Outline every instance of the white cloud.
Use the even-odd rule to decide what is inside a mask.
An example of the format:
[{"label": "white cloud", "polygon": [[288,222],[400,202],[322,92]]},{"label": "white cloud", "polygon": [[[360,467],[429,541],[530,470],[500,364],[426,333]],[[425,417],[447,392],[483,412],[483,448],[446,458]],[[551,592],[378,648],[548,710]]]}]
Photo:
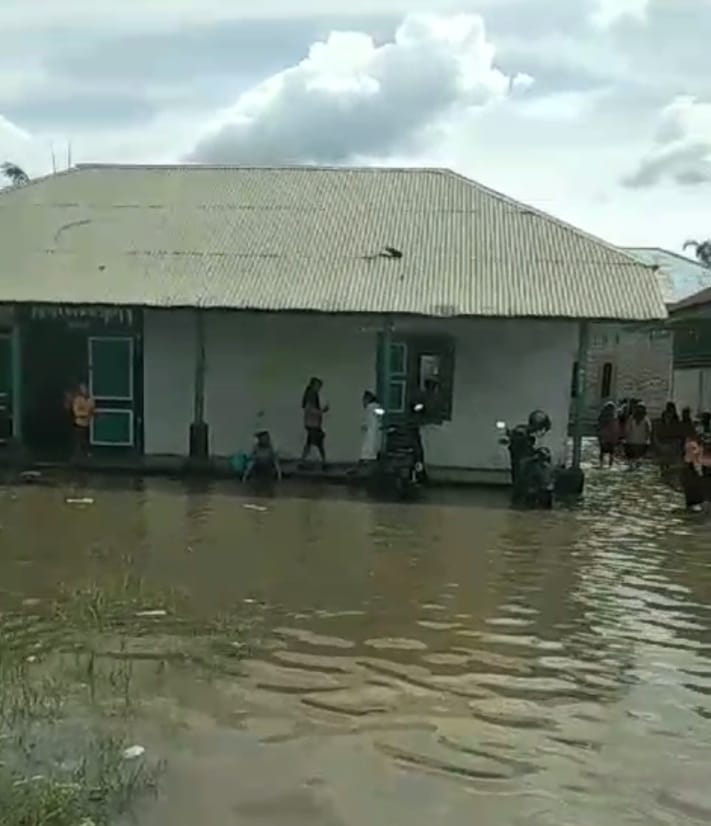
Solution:
[{"label": "white cloud", "polygon": [[436,125],[438,120],[471,107],[485,106],[514,92],[521,93],[534,81],[528,76],[509,77],[494,65],[495,50],[486,35],[483,19],[477,15],[408,15],[398,28],[392,42],[378,46],[368,34],[353,32],[333,32],[325,41],[314,44],[303,62],[274,76],[243,95],[211,125],[188,156],[190,160],[217,163],[340,162],[358,154],[380,154],[411,146],[424,129]]},{"label": "white cloud", "polygon": [[650,0],[595,0],[595,7],[591,15],[591,23],[600,28],[605,29],[624,19],[631,19],[642,23],[646,20]]},{"label": "white cloud", "polygon": [[711,103],[699,101],[691,96],[684,95],[676,98],[661,111],[656,128],[653,147],[645,155],[634,172],[623,180],[628,187],[647,187],[668,181],[687,186],[711,182]]},{"label": "white cloud", "polygon": [[[0,116],[0,162],[8,161],[18,165],[31,176],[46,173],[51,167],[51,149],[48,143],[44,143],[18,127],[4,117]],[[0,187],[6,182],[0,180]]]},{"label": "white cloud", "polygon": [[[357,0],[259,0],[123,0],[29,0],[0,4],[0,26],[6,35],[0,68],[0,132],[0,160],[14,160],[35,176],[51,168],[50,139],[62,157],[70,137],[75,161],[167,163],[208,147],[219,133],[229,161],[275,162],[293,160],[446,166],[621,243],[679,245],[686,237],[705,234],[710,185],[678,185],[706,181],[709,159],[708,108],[711,104],[711,55],[703,38],[711,18],[711,0]],[[430,13],[418,23],[393,36],[394,22],[409,11]],[[483,13],[488,28],[478,28],[464,10]],[[255,81],[293,62],[289,70],[255,86]],[[150,85],[136,83],[136,77],[151,77]],[[652,198],[644,185],[659,184]],[[325,36],[333,28],[356,30]],[[314,38],[322,42],[309,53]]]}]

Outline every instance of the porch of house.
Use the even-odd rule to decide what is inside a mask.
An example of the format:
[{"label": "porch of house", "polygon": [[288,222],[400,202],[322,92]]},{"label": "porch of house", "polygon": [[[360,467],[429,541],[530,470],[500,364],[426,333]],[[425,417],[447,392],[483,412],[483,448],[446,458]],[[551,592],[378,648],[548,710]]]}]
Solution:
[{"label": "porch of house", "polygon": [[[85,466],[98,471],[175,475],[189,468],[190,427],[196,416],[204,418],[208,432],[208,459],[201,470],[216,475],[231,475],[229,456],[250,449],[255,430],[269,428],[283,461],[285,474],[342,481],[360,456],[363,390],[383,391],[377,378],[382,372],[383,316],[205,311],[198,327],[195,310],[149,310],[107,319],[65,323],[54,315],[29,323],[25,312],[11,335],[21,338],[7,351],[19,353],[22,378],[6,381],[22,398],[7,400],[17,420],[15,447],[0,455],[5,463],[38,468],[62,465],[68,456],[47,450],[30,425],[39,404],[30,389],[46,386],[47,367],[36,367],[35,349],[47,354],[54,339],[64,383],[87,376],[101,411],[92,432],[93,451]],[[498,442],[496,421],[522,422],[532,408],[546,408],[554,423],[548,442],[557,459],[564,456],[570,400],[570,377],[578,340],[577,324],[563,321],[397,318],[391,322],[388,401],[395,415],[421,386],[426,370],[437,376],[443,401],[443,419],[423,428],[424,446],[433,481],[451,484],[508,484],[508,455]],[[326,473],[298,466],[303,444],[301,395],[311,375],[323,379],[322,401],[331,406],[325,422],[328,468]],[[59,346],[63,337],[74,341],[73,349]]]},{"label": "porch of house", "polygon": [[[256,428],[268,428],[288,467],[300,457],[304,440],[300,397],[311,375],[323,380],[322,401],[331,407],[325,421],[327,457],[333,468],[351,468],[359,456],[362,417],[361,396],[365,389],[378,389],[379,341],[385,320],[375,316],[273,313],[208,312],[204,317],[204,417],[209,430],[209,455],[219,461],[249,447]],[[548,410],[554,423],[549,443],[558,458],[564,453],[569,405],[570,376],[578,341],[578,326],[573,322],[520,320],[436,319],[401,317],[392,320],[389,403],[395,411],[402,409],[406,399],[421,385],[424,366],[436,361],[446,412],[444,420],[423,428],[424,449],[434,476],[452,480],[508,479],[508,456],[497,440],[496,421],[520,422],[537,406]],[[144,432],[146,456],[186,455],[186,435],[195,411],[195,320],[192,311],[147,311],[144,315]]]}]

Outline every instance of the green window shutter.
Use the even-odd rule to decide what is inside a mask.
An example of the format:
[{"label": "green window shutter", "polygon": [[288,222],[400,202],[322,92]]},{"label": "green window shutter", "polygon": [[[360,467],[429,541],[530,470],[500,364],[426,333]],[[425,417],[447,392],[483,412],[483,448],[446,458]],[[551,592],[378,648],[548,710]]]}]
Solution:
[{"label": "green window shutter", "polygon": [[[389,375],[388,412],[396,414],[403,413],[407,402],[408,368],[408,346],[406,342],[401,340],[391,341],[389,360]],[[385,380],[382,374],[384,337],[379,332],[377,341],[376,394],[383,404],[385,399]]]},{"label": "green window shutter", "polygon": [[98,337],[89,339],[91,379],[91,394],[98,399],[132,400],[133,395],[133,339],[128,337]]},{"label": "green window shutter", "polygon": [[129,410],[98,409],[92,421],[91,442],[96,445],[125,446],[132,446],[134,441],[133,412]]}]

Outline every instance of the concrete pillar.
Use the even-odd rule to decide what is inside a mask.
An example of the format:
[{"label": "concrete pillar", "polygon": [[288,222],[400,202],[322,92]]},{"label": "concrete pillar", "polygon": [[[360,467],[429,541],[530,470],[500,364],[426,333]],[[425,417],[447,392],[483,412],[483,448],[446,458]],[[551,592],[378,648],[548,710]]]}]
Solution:
[{"label": "concrete pillar", "polygon": [[390,394],[390,369],[392,334],[392,323],[389,317],[385,317],[382,333],[381,361],[380,370],[381,376],[382,396],[381,403],[384,409],[383,426],[386,426],[389,416]]},{"label": "concrete pillar", "polygon": [[195,361],[194,370],[194,416],[190,427],[189,442],[189,453],[191,460],[198,463],[207,461],[209,454],[209,435],[208,426],[205,420],[205,379],[206,365],[205,324],[204,311],[196,308],[193,312],[194,318]]},{"label": "concrete pillar", "polygon": [[574,400],[573,421],[573,448],[572,465],[575,469],[580,467],[582,455],[582,445],[586,396],[588,363],[590,342],[590,323],[584,320],[579,326],[577,361],[578,366],[576,396]]},{"label": "concrete pillar", "polygon": [[22,422],[23,414],[22,391],[22,366],[21,335],[20,323],[16,313],[13,325],[11,339],[11,361],[12,423],[13,430],[12,435],[13,442],[17,445],[22,444]]}]

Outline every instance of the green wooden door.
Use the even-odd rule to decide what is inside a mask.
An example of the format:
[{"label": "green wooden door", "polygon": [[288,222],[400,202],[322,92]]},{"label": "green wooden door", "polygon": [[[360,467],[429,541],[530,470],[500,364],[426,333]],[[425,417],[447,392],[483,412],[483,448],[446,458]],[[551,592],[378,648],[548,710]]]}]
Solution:
[{"label": "green wooden door", "polygon": [[134,341],[132,337],[124,336],[100,336],[88,338],[90,391],[96,402],[96,409],[91,428],[91,441],[94,446],[133,447],[135,443],[133,353]]}]

